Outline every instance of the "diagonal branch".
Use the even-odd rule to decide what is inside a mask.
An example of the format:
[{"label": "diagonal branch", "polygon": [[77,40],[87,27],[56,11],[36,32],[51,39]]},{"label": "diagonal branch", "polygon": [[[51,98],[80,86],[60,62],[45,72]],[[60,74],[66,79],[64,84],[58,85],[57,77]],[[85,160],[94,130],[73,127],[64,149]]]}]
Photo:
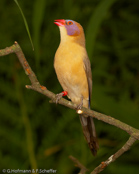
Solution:
[{"label": "diagonal branch", "polygon": [[97,174],[104,170],[105,168],[106,167],[111,163],[113,162],[125,152],[128,151],[133,144],[136,140],[134,137],[130,137],[128,140],[121,149],[120,149],[114,154],[109,157],[105,162],[101,162],[101,164],[92,171],[91,174]]},{"label": "diagonal branch", "polygon": [[[116,119],[101,113],[97,112],[96,111],[84,108],[82,108],[82,112],[83,111],[85,115],[88,115],[102,121],[114,126],[115,126],[127,132],[130,136],[130,137],[126,144],[117,152],[113,155],[107,160],[101,164],[94,170],[92,174],[95,174],[96,170],[97,172],[100,170],[105,166],[106,166],[115,160],[126,151],[127,151],[136,140],[139,140],[139,130],[132,127]],[[14,53],[16,54],[22,66],[25,71],[26,75],[28,75],[29,78],[31,82],[31,85],[26,85],[26,88],[34,90],[46,96],[52,100],[49,102],[55,103],[56,99],[56,95],[50,91],[45,87],[40,85],[40,84],[35,74],[32,70],[27,61],[18,43],[16,42],[11,46],[0,50],[0,56],[4,56],[9,54]],[[60,104],[72,109],[76,110],[77,106],[77,105],[63,98],[62,98],[57,102]]]},{"label": "diagonal branch", "polygon": [[79,159],[74,158],[76,157],[70,156],[68,157],[74,162],[76,167],[80,168],[80,170],[79,174],[84,174],[88,171],[90,170],[88,169],[82,164],[77,160]]},{"label": "diagonal branch", "polygon": [[[17,56],[22,66],[25,71],[26,75],[28,75],[29,78],[31,82],[31,85],[26,85],[26,88],[34,90],[46,96],[52,100],[49,102],[53,102],[54,103],[56,98],[55,97],[56,95],[44,87],[40,85],[40,84],[35,74],[32,70],[27,61],[22,51],[22,50],[17,42],[16,41],[13,45],[4,49],[0,50],[0,56],[9,55],[7,54],[15,53]],[[134,137],[139,140],[139,130],[132,127],[116,119],[106,115],[89,109],[83,108],[82,109],[84,113],[84,114],[88,115],[102,121],[115,126],[125,131],[129,134],[133,136]],[[70,108],[76,110],[77,106],[77,105],[63,98],[62,98],[57,102],[60,104]]]}]

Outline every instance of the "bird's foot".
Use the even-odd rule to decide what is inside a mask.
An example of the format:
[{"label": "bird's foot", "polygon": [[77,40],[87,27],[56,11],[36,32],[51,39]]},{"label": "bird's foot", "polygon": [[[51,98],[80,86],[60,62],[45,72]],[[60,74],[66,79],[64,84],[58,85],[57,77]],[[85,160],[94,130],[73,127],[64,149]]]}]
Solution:
[{"label": "bird's foot", "polygon": [[83,103],[79,103],[81,104],[78,104],[76,109],[79,110],[81,110],[82,109]]},{"label": "bird's foot", "polygon": [[67,95],[69,93],[66,91],[62,91],[61,93],[57,94],[56,95],[55,101],[57,105],[58,102],[62,97]]},{"label": "bird's foot", "polygon": [[82,114],[83,113],[82,109],[83,105],[83,98],[82,96],[80,104],[77,105],[76,111],[78,114]]}]

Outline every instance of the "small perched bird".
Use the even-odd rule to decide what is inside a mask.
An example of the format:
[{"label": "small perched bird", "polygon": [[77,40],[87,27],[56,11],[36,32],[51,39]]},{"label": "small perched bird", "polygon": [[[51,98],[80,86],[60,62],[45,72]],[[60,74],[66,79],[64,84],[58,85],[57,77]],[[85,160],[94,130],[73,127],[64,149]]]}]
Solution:
[{"label": "small perched bird", "polygon": [[[84,32],[82,26],[78,23],[72,20],[57,19],[54,23],[59,27],[60,31],[61,41],[59,46],[56,52],[54,62],[54,66],[57,76],[58,79],[61,85],[65,92],[60,94],[64,95],[63,96],[67,93],[68,98],[71,99],[72,102],[76,104],[81,108],[82,106],[86,108],[90,108],[92,89],[92,78],[90,61],[89,60],[85,46],[85,39]],[[82,125],[83,132],[89,146],[93,155],[97,155],[97,150],[99,147],[96,136],[95,126],[94,125],[93,118],[88,116],[89,117],[84,117],[82,114],[78,116],[80,116],[80,120]]]}]

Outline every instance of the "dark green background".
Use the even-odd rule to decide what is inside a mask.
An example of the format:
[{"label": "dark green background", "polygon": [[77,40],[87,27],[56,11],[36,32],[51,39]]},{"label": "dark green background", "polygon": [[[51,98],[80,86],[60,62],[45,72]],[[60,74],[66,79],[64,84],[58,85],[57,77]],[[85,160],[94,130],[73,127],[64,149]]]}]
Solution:
[{"label": "dark green background", "polygon": [[[20,11],[14,1],[10,0],[0,0],[0,49],[10,46],[16,41],[19,43],[30,65],[37,76],[41,84],[46,86],[49,90],[55,93],[61,92],[62,90],[54,72],[53,64],[54,56],[60,40],[58,27],[53,23],[55,19],[72,19],[78,22],[83,26],[86,37],[86,44],[89,57],[92,65],[93,87],[91,108],[102,113],[109,115],[126,123],[136,128],[139,128],[139,0],[67,0],[63,1],[49,0],[33,0],[35,1],[26,0],[18,1],[24,13],[29,26],[35,49],[33,52]],[[78,168],[75,167],[68,157],[69,155],[73,155],[81,161],[91,171],[98,165],[118,150],[128,140],[129,135],[120,129],[97,120],[95,122],[100,148],[96,157],[92,156],[83,135],[78,116],[74,111],[59,105],[50,104],[48,98],[34,91],[25,89],[25,85],[30,84],[28,77],[25,74],[15,55],[12,54],[4,57],[0,57],[0,170],[4,169],[29,169],[37,167],[43,169],[55,169],[60,174],[73,174],[78,172]],[[138,141],[132,147],[130,151],[127,152],[103,171],[104,174],[124,174],[131,173],[138,174],[139,168],[139,152]]]}]

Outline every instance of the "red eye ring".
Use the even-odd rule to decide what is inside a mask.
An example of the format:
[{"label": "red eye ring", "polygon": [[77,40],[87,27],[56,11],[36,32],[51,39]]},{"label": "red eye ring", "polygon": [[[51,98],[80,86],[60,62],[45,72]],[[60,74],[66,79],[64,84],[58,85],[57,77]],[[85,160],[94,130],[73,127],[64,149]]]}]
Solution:
[{"label": "red eye ring", "polygon": [[72,21],[68,21],[67,24],[68,25],[72,25],[74,23]]}]

